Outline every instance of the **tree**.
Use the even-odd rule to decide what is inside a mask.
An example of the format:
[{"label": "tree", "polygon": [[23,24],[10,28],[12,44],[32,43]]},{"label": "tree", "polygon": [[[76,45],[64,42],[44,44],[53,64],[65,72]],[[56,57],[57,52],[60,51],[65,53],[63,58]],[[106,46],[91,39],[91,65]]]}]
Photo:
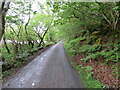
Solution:
[{"label": "tree", "polygon": [[36,14],[31,20],[29,26],[28,27],[29,31],[31,28],[36,34],[39,39],[39,41],[40,41],[38,46],[40,47],[43,42],[44,44],[44,39],[46,35],[50,29],[52,25],[53,21],[53,17],[49,15],[41,14]]},{"label": "tree", "polygon": [[86,2],[53,2],[55,3],[51,4],[53,8],[52,10],[55,15],[54,25],[58,31],[59,35],[58,33],[59,38],[61,38],[70,41],[72,39],[78,38],[78,37],[86,35],[89,36],[94,32],[96,31],[98,32],[99,30],[99,35],[108,35],[112,32],[114,32],[118,33],[119,31],[118,25],[119,21],[119,16],[120,18],[118,7],[119,9],[119,7],[118,3],[114,2],[105,3],[99,2],[92,2],[94,3]]},{"label": "tree", "polygon": [[[115,6],[117,6],[117,3],[106,3],[96,2],[99,6],[99,11],[106,22],[109,26],[110,28],[111,26],[111,30],[116,30],[117,29],[117,25],[119,20],[119,15],[120,17],[119,12],[120,11],[116,9],[119,8]],[[109,12],[108,10],[109,8]]]},{"label": "tree", "polygon": [[[6,13],[8,10],[10,8],[9,5],[10,5],[10,2],[5,2],[5,0],[0,1],[0,41],[4,33],[4,30],[5,30],[5,16],[6,16]],[[6,5],[5,4],[6,4]],[[5,7],[6,6],[6,7]]]}]

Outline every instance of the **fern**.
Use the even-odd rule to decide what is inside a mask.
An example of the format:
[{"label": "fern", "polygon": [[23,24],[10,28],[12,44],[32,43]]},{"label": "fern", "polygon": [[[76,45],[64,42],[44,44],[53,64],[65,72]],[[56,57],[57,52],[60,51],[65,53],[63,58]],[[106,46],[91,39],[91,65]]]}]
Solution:
[{"label": "fern", "polygon": [[81,61],[85,61],[85,62],[90,59],[95,59],[102,56],[101,55],[98,51],[98,53],[89,54],[86,58],[81,59]]},{"label": "fern", "polygon": [[88,53],[86,54],[90,53],[93,53],[100,50],[101,46],[99,45],[85,45],[79,48],[79,53]]},{"label": "fern", "polygon": [[71,42],[69,43],[73,45],[80,42],[81,41],[86,39],[86,37],[80,37],[78,38],[77,38],[73,40],[69,41]]},{"label": "fern", "polygon": [[[81,59],[81,60],[86,62],[87,60],[89,60],[89,59],[95,59],[99,57],[103,57],[105,59],[105,62],[108,62],[108,61],[118,62],[119,58],[120,58],[120,55],[119,55],[118,50],[120,49],[116,47],[116,48],[114,48],[113,50],[110,51],[108,51],[108,49],[103,50],[99,52],[95,52],[100,49],[99,48],[97,49],[95,47],[93,48],[93,47],[89,47],[87,46],[87,47],[85,47],[85,49],[83,48],[84,51],[83,51],[84,53],[86,52],[86,53],[88,53],[88,56],[86,58]],[[87,47],[88,47],[88,48]],[[88,52],[89,52],[89,53]],[[94,52],[94,53],[93,53]]]}]

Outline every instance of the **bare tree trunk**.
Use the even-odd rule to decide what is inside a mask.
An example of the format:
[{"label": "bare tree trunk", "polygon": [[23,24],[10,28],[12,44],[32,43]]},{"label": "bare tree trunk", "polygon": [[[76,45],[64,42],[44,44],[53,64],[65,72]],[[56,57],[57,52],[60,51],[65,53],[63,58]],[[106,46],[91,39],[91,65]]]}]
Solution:
[{"label": "bare tree trunk", "polygon": [[28,41],[29,47],[31,45],[33,49],[34,45],[34,42],[32,42],[32,38],[30,38],[27,31],[27,27],[29,23],[31,18],[30,15],[30,9],[29,12],[29,17],[27,23],[25,25],[25,29],[26,37]]},{"label": "bare tree trunk", "polygon": [[11,53],[7,45],[5,35],[3,38],[4,44],[6,49],[9,54]]},{"label": "bare tree trunk", "polygon": [[49,43],[52,39],[51,38],[51,34],[49,30],[48,33],[48,41]]},{"label": "bare tree trunk", "polygon": [[[9,9],[10,2],[8,2],[6,3],[5,0],[2,0],[0,1],[0,42],[3,35],[4,34],[4,30],[5,30],[5,16],[6,16],[6,13],[8,10]],[[7,6],[5,4],[7,4]],[[6,6],[6,7],[5,6]]]},{"label": "bare tree trunk", "polygon": [[18,45],[15,41],[13,44],[13,50],[14,60],[16,60],[16,56],[18,52]]},{"label": "bare tree trunk", "polygon": [[44,43],[43,41],[45,36],[51,27],[51,25],[53,21],[53,19],[52,19],[50,24],[47,28],[41,39],[40,43],[39,44],[39,48],[43,42]]},{"label": "bare tree trunk", "polygon": [[39,48],[43,42],[43,39],[45,38],[41,38],[41,40],[38,46]]}]

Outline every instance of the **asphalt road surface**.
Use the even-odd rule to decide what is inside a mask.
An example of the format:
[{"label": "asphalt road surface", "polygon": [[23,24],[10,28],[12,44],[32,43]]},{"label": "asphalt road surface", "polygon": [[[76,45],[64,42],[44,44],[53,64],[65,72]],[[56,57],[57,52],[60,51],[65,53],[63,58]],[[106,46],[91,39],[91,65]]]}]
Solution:
[{"label": "asphalt road surface", "polygon": [[81,81],[75,71],[72,67],[66,55],[66,53],[63,47],[62,40],[55,45],[51,47],[46,51],[42,53],[42,54],[38,56],[31,62],[22,68],[13,76],[9,78],[6,82],[3,82],[3,88],[83,88],[83,83],[82,85]]}]

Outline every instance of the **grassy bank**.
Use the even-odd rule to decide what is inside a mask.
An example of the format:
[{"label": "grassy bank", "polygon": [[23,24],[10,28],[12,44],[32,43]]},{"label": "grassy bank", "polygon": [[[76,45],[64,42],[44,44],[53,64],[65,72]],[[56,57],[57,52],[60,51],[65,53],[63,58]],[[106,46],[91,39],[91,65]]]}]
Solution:
[{"label": "grassy bank", "polygon": [[[118,88],[119,86],[119,82],[118,78],[119,78],[118,66],[120,53],[119,54],[120,47],[119,43],[120,39],[119,36],[115,35],[112,35],[114,36],[100,38],[100,37],[95,40],[96,41],[88,40],[88,38],[82,37],[80,37],[76,39],[72,40],[68,43],[64,43],[64,45],[69,57],[71,58],[72,64],[78,72],[79,74],[80,72],[80,78],[82,78],[85,85],[85,87],[90,88]],[[92,42],[92,44],[89,43]]]}]

